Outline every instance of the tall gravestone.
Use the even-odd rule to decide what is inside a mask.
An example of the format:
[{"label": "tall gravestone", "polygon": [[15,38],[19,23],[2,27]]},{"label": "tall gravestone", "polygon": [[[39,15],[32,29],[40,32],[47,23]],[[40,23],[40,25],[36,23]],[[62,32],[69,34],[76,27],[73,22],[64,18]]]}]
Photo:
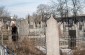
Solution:
[{"label": "tall gravestone", "polygon": [[54,19],[52,15],[51,16],[50,18],[47,22],[46,35],[46,39],[47,51],[47,55],[60,55],[59,46],[59,35],[58,24],[56,20]]}]

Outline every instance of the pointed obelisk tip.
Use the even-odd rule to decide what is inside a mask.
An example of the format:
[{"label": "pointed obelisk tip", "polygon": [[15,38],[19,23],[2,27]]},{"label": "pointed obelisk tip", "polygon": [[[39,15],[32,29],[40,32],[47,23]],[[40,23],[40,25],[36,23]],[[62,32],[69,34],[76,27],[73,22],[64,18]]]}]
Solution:
[{"label": "pointed obelisk tip", "polygon": [[50,18],[53,18],[53,14],[52,13]]}]

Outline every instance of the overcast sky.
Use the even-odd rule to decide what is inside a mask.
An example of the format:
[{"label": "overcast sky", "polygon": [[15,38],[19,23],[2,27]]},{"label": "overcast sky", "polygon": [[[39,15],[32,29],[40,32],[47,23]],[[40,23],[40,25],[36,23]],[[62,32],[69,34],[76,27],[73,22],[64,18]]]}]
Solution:
[{"label": "overcast sky", "polygon": [[31,14],[34,12],[36,12],[37,6],[40,4],[49,4],[49,0],[0,0],[0,6],[5,6],[5,7],[10,13],[12,17],[14,14],[19,16],[17,17],[26,17],[26,16],[28,13]]},{"label": "overcast sky", "polygon": [[[0,0],[0,6],[5,6],[6,10],[8,10],[9,11],[11,16],[15,15],[14,14],[18,16],[19,18],[22,17],[20,18],[24,17],[24,18],[29,14],[33,14],[31,13],[36,12],[37,6],[40,4],[50,4],[50,2],[51,0]],[[85,10],[85,6],[83,7],[84,9],[83,8],[84,13],[83,11],[84,14],[85,12],[84,10]],[[82,0],[82,2],[85,2],[85,0]],[[55,1],[57,0],[52,0],[54,1]]]}]

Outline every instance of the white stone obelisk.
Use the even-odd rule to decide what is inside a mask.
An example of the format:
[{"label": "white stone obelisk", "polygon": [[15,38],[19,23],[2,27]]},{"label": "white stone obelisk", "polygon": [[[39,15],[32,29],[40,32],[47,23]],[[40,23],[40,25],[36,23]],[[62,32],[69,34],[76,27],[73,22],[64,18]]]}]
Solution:
[{"label": "white stone obelisk", "polygon": [[46,39],[47,51],[47,55],[60,55],[59,46],[59,38],[58,25],[57,21],[53,18],[53,16],[52,14],[49,20],[47,20],[47,22],[46,35]]}]

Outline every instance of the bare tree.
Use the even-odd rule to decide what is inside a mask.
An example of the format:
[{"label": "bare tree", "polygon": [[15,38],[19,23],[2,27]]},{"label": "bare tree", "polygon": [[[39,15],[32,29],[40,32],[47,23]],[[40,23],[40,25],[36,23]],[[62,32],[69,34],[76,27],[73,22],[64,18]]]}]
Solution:
[{"label": "bare tree", "polygon": [[[60,17],[66,17],[71,16],[74,15],[72,16],[80,15],[82,13],[84,6],[85,5],[83,1],[85,0],[60,0],[52,1],[54,0],[50,1],[52,2],[52,8],[51,8],[54,12],[54,14]],[[81,6],[81,4],[82,4],[82,5]],[[83,7],[83,8],[82,9],[82,7]]]},{"label": "bare tree", "polygon": [[53,5],[51,6],[54,7],[53,11],[54,9],[54,14],[58,16],[59,17],[63,17],[67,16],[68,12],[68,5],[67,7],[68,3],[67,5],[67,0],[57,0],[56,2],[52,1]]},{"label": "bare tree", "polygon": [[72,8],[73,16],[75,16],[79,15],[79,11],[80,12],[83,10],[81,4],[81,0],[72,0],[72,5],[73,7]]},{"label": "bare tree", "polygon": [[8,10],[4,9],[6,8],[2,6],[1,8],[0,6],[0,16],[9,16],[9,12],[6,11]]},{"label": "bare tree", "polygon": [[50,6],[45,4],[40,4],[37,8],[37,13],[40,17],[41,15],[41,20],[45,20],[45,15],[49,14],[50,12]]},{"label": "bare tree", "polygon": [[65,17],[68,17],[68,13],[69,15],[68,10],[69,12],[68,7],[68,0],[65,0],[66,7],[64,8],[66,8],[65,11]]},{"label": "bare tree", "polygon": [[45,13],[49,13],[50,6],[45,4],[40,4],[37,8],[37,13],[40,14]]},{"label": "bare tree", "polygon": [[79,2],[78,0],[72,0],[73,8],[73,15],[76,16],[79,8],[78,6]]},{"label": "bare tree", "polygon": [[63,17],[63,12],[64,14],[63,10],[64,12],[64,6],[62,5],[64,5],[63,1],[59,0],[58,3],[59,1],[59,6],[58,10],[60,14],[61,17]]}]

